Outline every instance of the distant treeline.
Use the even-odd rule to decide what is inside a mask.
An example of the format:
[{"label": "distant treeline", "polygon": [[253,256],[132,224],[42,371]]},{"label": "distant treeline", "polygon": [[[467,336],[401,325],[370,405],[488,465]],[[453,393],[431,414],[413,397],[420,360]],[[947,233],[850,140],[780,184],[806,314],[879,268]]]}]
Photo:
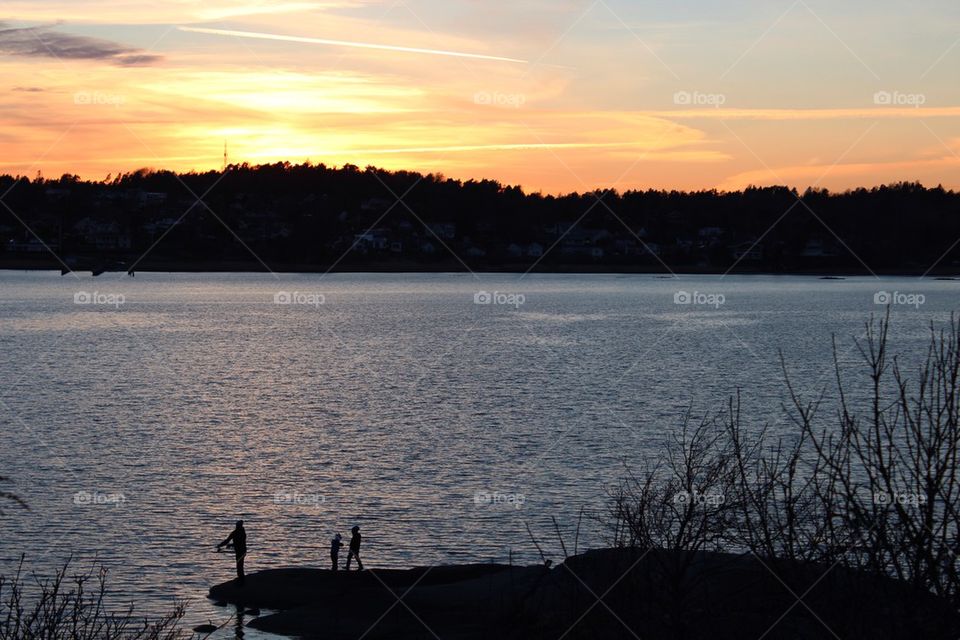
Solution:
[{"label": "distant treeline", "polygon": [[0,239],[4,266],[107,261],[149,267],[215,268],[225,265],[278,268],[321,269],[336,264],[338,269],[489,269],[690,271],[849,272],[952,272],[960,269],[960,193],[909,182],[837,193],[815,188],[802,193],[786,187],[750,187],[742,191],[599,191],[555,196],[529,192],[491,180],[457,180],[434,174],[317,164],[280,163],[265,165],[231,165],[226,172],[182,173],[143,169],[92,182],[68,174],[56,179],[0,176]]}]

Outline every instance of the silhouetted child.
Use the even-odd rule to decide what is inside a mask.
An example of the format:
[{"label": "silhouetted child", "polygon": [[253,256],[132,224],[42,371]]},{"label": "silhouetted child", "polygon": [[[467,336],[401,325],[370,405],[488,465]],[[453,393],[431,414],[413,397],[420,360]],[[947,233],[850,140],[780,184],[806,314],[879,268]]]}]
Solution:
[{"label": "silhouetted child", "polygon": [[338,571],[338,558],[340,549],[343,545],[341,536],[338,532],[331,541],[330,557],[332,562],[332,571]]},{"label": "silhouetted child", "polygon": [[217,545],[218,552],[222,547],[231,545],[235,552],[236,562],[237,579],[238,583],[243,584],[245,580],[244,567],[244,559],[247,551],[246,540],[246,534],[242,520],[237,520],[234,529],[225,540]]},{"label": "silhouetted child", "polygon": [[358,570],[363,570],[363,566],[359,554],[361,542],[361,535],[359,532],[359,526],[355,526],[351,529],[352,535],[349,545],[348,559],[346,565],[346,571],[350,568],[351,559],[355,558],[358,566]]}]

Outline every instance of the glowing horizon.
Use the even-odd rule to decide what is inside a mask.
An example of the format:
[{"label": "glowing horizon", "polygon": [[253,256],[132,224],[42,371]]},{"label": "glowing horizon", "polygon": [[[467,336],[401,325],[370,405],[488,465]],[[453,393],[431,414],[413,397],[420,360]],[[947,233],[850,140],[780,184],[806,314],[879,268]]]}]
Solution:
[{"label": "glowing horizon", "polygon": [[219,169],[226,138],[232,162],[310,161],[441,173],[458,179],[494,179],[533,191],[564,193],[600,188],[735,189],[749,185],[823,186],[835,190],[908,180],[960,189],[960,89],[951,78],[960,54],[960,10],[936,1],[910,9],[856,0],[843,7],[803,0],[776,6],[749,0],[722,10],[705,0],[691,7],[637,7],[623,0],[599,0],[585,6],[532,0],[512,7],[420,0],[395,5],[368,0],[280,3],[174,0],[149,5],[117,0],[11,0],[0,20],[0,61],[6,81],[0,104],[1,173],[56,177],[65,172],[92,179],[146,167],[181,171]]}]

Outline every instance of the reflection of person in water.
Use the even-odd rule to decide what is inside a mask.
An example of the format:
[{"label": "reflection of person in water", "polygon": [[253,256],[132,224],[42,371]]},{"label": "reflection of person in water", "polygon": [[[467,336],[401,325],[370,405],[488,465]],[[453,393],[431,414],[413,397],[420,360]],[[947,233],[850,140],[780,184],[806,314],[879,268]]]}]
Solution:
[{"label": "reflection of person in water", "polygon": [[359,526],[355,526],[351,529],[352,535],[349,545],[348,559],[346,565],[346,570],[350,569],[351,560],[355,558],[358,566],[358,570],[363,570],[363,566],[359,554],[361,542],[361,535],[359,532]]},{"label": "reflection of person in water", "polygon": [[234,529],[225,540],[217,545],[218,552],[224,546],[230,546],[234,549],[236,560],[237,579],[238,583],[243,584],[245,580],[244,569],[244,559],[247,551],[246,540],[246,534],[242,520],[238,520]]},{"label": "reflection of person in water", "polygon": [[343,545],[341,536],[338,532],[331,541],[330,557],[332,562],[332,571],[338,571],[338,557],[340,549]]},{"label": "reflection of person in water", "polygon": [[236,604],[235,629],[234,636],[236,640],[243,640],[245,636],[244,631],[244,609],[243,605]]}]

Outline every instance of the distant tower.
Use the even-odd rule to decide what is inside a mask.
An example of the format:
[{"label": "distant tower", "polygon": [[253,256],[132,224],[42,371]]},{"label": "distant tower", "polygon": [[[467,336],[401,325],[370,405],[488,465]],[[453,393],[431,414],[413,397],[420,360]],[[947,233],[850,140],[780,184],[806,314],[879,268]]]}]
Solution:
[{"label": "distant tower", "polygon": [[225,171],[228,165],[228,159],[227,142],[225,139],[224,143],[223,160],[223,166],[222,170]]}]

